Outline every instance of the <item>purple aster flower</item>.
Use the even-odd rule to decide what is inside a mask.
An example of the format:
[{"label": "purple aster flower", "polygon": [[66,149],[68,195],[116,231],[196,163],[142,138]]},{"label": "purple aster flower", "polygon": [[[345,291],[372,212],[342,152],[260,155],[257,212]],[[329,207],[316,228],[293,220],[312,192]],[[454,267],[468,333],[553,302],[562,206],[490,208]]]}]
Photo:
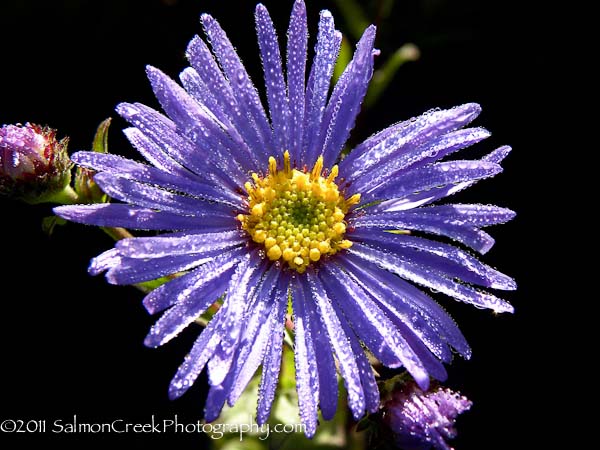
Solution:
[{"label": "purple aster flower", "polygon": [[383,413],[383,419],[388,425],[394,434],[395,444],[404,449],[426,449],[434,447],[443,450],[452,450],[445,440],[455,438],[457,433],[454,427],[457,416],[470,409],[472,402],[465,397],[447,388],[438,387],[426,392],[420,389],[415,383],[409,382],[393,392],[392,397],[384,406]]},{"label": "purple aster flower", "polygon": [[191,65],[179,75],[183,87],[154,67],[146,70],[155,94],[168,117],[143,104],[122,103],[116,110],[133,126],[124,133],[150,165],[115,156],[81,151],[72,157],[79,165],[98,171],[94,181],[110,196],[124,203],[58,207],[57,215],[83,224],[166,231],[159,236],[124,239],[91,262],[90,273],[105,272],[110,284],[134,284],[183,270],[187,273],[150,292],[143,301],[150,314],[163,312],[144,342],[152,348],[168,342],[222,296],[222,306],[206,326],[170,384],[170,397],[181,397],[207,366],[210,388],[205,407],[205,420],[215,420],[225,403],[234,404],[259,366],[263,365],[256,420],[262,424],[269,416],[279,374],[285,318],[290,299],[293,310],[296,376],[300,414],[309,437],[316,432],[318,407],[325,419],[333,418],[337,405],[336,360],[348,394],[348,403],[355,419],[379,407],[379,392],[363,344],[387,367],[404,367],[425,390],[431,377],[442,380],[447,376],[442,362],[450,362],[453,349],[468,359],[471,349],[447,312],[412,283],[444,293],[458,300],[499,312],[512,311],[510,304],[474,286],[514,290],[514,280],[483,264],[464,249],[426,238],[426,234],[445,236],[484,254],[494,242],[481,228],[509,220],[515,214],[502,207],[467,204],[429,205],[501,171],[500,162],[510,150],[504,146],[481,160],[439,160],[490,135],[482,128],[463,128],[481,112],[476,103],[435,111],[388,128],[364,141],[340,161],[340,154],[352,128],[373,71],[375,27],[367,27],[346,70],[330,92],[330,80],[342,38],[328,10],[321,13],[313,63],[307,67],[308,35],[304,1],[295,1],[288,30],[287,57],[283,63],[274,26],[264,6],[256,7],[256,24],[269,109],[268,115],[255,87],[224,31],[210,15],[200,17],[212,51],[201,37],[193,38],[186,52]]}]

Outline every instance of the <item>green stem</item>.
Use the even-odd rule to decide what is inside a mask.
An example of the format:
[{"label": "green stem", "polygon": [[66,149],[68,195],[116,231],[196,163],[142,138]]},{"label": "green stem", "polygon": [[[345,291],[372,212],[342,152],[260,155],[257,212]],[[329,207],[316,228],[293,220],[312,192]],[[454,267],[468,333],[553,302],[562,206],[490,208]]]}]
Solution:
[{"label": "green stem", "polygon": [[109,236],[116,241],[122,240],[123,239],[130,238],[134,237],[129,231],[124,228],[118,227],[101,227],[102,230]]},{"label": "green stem", "polygon": [[62,200],[62,203],[67,204],[74,204],[78,202],[79,201],[79,197],[78,195],[73,188],[69,185],[68,185],[58,194],[57,195],[57,199],[56,197],[55,201]]},{"label": "green stem", "polygon": [[50,203],[54,203],[63,205],[67,205],[76,204],[80,202],[79,196],[75,191],[70,185],[66,185],[62,191],[43,196],[39,198],[32,201],[26,201],[31,204]]}]

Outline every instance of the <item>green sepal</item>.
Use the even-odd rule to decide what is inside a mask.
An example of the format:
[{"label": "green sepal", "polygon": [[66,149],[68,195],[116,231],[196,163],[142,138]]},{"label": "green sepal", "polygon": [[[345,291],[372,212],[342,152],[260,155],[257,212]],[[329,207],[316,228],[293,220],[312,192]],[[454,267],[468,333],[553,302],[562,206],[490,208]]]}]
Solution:
[{"label": "green sepal", "polygon": [[[78,166],[75,176],[74,185],[75,190],[78,194],[80,203],[104,203],[108,202],[109,198],[98,186],[93,179],[96,171]],[[112,118],[108,118],[99,124],[92,142],[92,151],[99,153],[108,153],[108,133]]]},{"label": "green sepal", "polygon": [[101,122],[98,127],[92,143],[92,151],[100,153],[108,153],[108,132],[112,119],[110,117]]}]

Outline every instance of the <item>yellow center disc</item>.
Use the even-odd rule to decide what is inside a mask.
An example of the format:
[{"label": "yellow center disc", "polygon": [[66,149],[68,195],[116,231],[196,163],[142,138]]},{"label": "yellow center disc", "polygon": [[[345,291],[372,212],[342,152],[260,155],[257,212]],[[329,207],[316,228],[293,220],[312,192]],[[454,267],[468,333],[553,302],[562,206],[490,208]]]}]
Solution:
[{"label": "yellow center disc", "polygon": [[278,170],[275,158],[269,157],[269,174],[262,178],[252,173],[253,183],[247,182],[245,186],[248,193],[248,214],[239,214],[238,219],[242,224],[242,228],[247,231],[255,242],[264,245],[267,257],[272,261],[283,260],[292,268],[302,273],[311,262],[316,262],[324,255],[332,255],[340,250],[349,248],[353,243],[343,238],[347,227],[344,218],[350,207],[360,201],[360,193],[345,199],[334,181],[338,173],[338,167],[334,166],[326,178],[322,177],[323,158],[319,157],[311,172],[307,173],[291,168],[289,152],[285,151],[283,170]]}]

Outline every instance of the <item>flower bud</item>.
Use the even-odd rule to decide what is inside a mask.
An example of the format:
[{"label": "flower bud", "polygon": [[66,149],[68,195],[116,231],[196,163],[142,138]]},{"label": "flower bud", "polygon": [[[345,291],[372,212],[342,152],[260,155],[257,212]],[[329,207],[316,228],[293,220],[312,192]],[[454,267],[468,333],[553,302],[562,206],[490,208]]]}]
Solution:
[{"label": "flower bud", "polygon": [[5,125],[0,128],[0,195],[23,200],[29,203],[39,203],[49,201],[65,192],[70,181],[72,164],[67,155],[67,150],[68,137],[57,142],[55,129],[28,123],[24,125]]},{"label": "flower bud", "polygon": [[395,389],[391,394],[391,399],[384,404],[383,413],[383,420],[390,428],[394,436],[395,443],[399,448],[414,449],[427,449],[431,448],[447,450],[452,449],[445,440],[456,437],[455,421],[458,415],[470,409],[472,402],[465,397],[447,388],[433,387],[426,391],[422,391],[414,382],[410,381]]}]

